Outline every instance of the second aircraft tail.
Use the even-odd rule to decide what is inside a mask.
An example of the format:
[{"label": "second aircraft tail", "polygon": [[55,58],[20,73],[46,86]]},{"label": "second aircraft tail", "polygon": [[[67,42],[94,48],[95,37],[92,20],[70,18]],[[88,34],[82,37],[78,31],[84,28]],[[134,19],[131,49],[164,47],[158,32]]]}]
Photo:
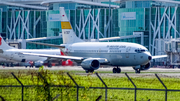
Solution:
[{"label": "second aircraft tail", "polygon": [[14,47],[9,46],[4,40],[1,35],[0,37],[0,49],[4,50],[8,49],[12,49]]},{"label": "second aircraft tail", "polygon": [[63,40],[63,44],[68,44],[80,42],[83,42],[83,40],[82,40],[75,35],[77,34],[75,34],[69,21],[65,12],[64,7],[60,7],[60,14],[61,24],[62,32]]}]

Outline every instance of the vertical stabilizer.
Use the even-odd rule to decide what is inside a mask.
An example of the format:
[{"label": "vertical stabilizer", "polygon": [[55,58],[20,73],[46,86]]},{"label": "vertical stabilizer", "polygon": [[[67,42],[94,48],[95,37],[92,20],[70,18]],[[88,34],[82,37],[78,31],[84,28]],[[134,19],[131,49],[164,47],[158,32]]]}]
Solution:
[{"label": "vertical stabilizer", "polygon": [[75,34],[69,21],[65,12],[64,7],[60,7],[60,14],[61,24],[62,32],[63,40],[63,44],[68,44],[80,42],[83,42],[83,40],[82,40],[75,35],[77,34]]},{"label": "vertical stabilizer", "polygon": [[0,37],[0,49],[6,50],[7,49],[12,49],[14,47],[11,47],[6,43],[2,37],[1,35]]}]

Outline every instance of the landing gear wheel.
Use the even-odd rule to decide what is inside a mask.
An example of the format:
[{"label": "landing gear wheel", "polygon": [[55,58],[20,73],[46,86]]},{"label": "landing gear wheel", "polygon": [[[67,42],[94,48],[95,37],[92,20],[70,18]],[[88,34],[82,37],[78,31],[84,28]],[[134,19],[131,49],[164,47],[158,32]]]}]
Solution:
[{"label": "landing gear wheel", "polygon": [[7,67],[9,67],[9,64],[6,64]]},{"label": "landing gear wheel", "polygon": [[9,65],[12,67],[14,67],[14,64],[12,63]]},{"label": "landing gear wheel", "polygon": [[113,73],[117,73],[117,68],[113,68],[112,72],[113,70]]},{"label": "landing gear wheel", "polygon": [[140,69],[136,69],[135,71],[136,73],[140,73]]},{"label": "landing gear wheel", "polygon": [[121,73],[121,69],[117,67],[116,70],[117,73]]},{"label": "landing gear wheel", "polygon": [[112,69],[113,73],[121,73],[121,69],[117,66],[117,68],[113,68],[113,71]]},{"label": "landing gear wheel", "polygon": [[48,64],[48,68],[51,68],[53,66],[50,64]]},{"label": "landing gear wheel", "polygon": [[35,66],[35,68],[39,68],[41,66]]}]

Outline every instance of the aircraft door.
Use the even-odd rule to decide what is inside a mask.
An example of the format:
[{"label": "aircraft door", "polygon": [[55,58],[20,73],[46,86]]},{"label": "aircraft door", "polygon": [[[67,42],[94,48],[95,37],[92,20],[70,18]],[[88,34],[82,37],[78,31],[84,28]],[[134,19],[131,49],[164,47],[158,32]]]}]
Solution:
[{"label": "aircraft door", "polygon": [[100,56],[101,50],[101,48],[99,48],[98,56],[99,54]]},{"label": "aircraft door", "polygon": [[131,47],[127,47],[126,50],[126,58],[129,58],[129,54]]}]

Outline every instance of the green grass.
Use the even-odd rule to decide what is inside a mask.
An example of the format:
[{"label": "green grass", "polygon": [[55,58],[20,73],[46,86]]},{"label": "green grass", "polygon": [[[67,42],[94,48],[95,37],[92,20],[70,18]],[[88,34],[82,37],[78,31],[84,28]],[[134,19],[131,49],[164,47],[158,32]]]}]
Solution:
[{"label": "green grass", "polygon": [[[12,71],[23,84],[24,85],[37,85],[33,87],[25,87],[23,97],[24,95],[24,101],[45,101],[53,98],[59,94],[58,98],[54,101],[76,101],[77,88],[76,90],[75,86],[76,86],[66,73],[68,71],[63,71],[35,70],[4,70],[0,72],[0,85],[20,85],[16,79],[11,75]],[[95,101],[99,96],[103,96],[102,97],[100,101],[104,101],[105,99],[105,89],[91,89],[88,87],[105,87],[103,84],[95,74],[82,75],[78,75],[75,73],[82,73],[78,71],[77,71],[70,72],[71,77],[72,76],[79,86],[82,86],[86,88],[80,88],[79,91],[79,101]],[[164,89],[163,85],[161,84],[155,76],[150,76],[152,77],[141,75],[136,75],[135,77],[131,77],[131,74],[130,77],[135,84],[137,88],[163,89]],[[120,76],[116,75],[117,76],[112,76],[107,75],[103,76],[105,74],[101,73],[100,74],[101,78],[102,78],[108,87],[127,88],[135,88],[125,75],[124,76]],[[134,90],[124,90],[112,89],[108,89],[107,96],[108,101],[130,101],[134,100]],[[163,91],[153,91],[137,90],[137,101],[164,101],[165,99],[165,92]],[[0,87],[0,96],[1,96],[7,101],[17,101],[21,100],[21,95],[22,97],[21,91],[22,87]],[[160,76],[161,79],[167,87],[169,89],[180,89],[180,79],[178,78],[162,77]],[[180,99],[180,92],[172,92],[168,91],[168,97],[167,95],[168,101],[176,101]],[[48,88],[48,86],[41,77],[36,73],[40,72],[50,86],[53,85],[65,85],[68,87],[52,87]],[[39,86],[43,84],[43,87]]]}]

